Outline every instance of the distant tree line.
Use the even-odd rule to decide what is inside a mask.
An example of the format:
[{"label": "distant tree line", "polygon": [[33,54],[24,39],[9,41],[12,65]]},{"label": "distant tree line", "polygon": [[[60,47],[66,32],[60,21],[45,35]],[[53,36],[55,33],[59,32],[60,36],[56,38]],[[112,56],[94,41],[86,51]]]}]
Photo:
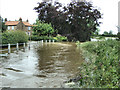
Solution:
[{"label": "distant tree line", "polygon": [[34,8],[38,14],[38,18],[41,22],[50,23],[51,23],[52,27],[56,30],[58,30],[58,34],[60,34],[64,36],[67,36],[69,41],[75,40],[84,41],[89,41],[92,34],[93,33],[97,31],[97,28],[100,24],[101,23],[97,20],[101,18],[101,14],[99,10],[95,9],[94,9],[93,5],[89,2],[85,1],[78,1],[74,0],[70,2],[67,6],[63,6],[61,3],[56,1],[53,4],[51,0],[48,0],[49,2],[43,0],[43,2],[38,3],[38,6]]},{"label": "distant tree line", "polygon": [[101,36],[110,37],[118,37],[118,35],[114,34],[113,33],[111,29],[109,32],[105,31],[104,30],[103,34],[99,35]]}]

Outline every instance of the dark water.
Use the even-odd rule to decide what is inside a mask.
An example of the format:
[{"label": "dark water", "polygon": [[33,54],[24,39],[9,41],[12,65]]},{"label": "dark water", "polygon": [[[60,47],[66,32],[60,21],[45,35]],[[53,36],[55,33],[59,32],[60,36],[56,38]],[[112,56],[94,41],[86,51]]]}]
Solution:
[{"label": "dark water", "polygon": [[83,61],[82,56],[79,54],[81,53],[79,48],[76,47],[75,43],[43,43],[43,44],[41,43],[31,42],[30,47],[30,51],[28,47],[27,46],[25,51],[21,49],[19,52],[14,51],[13,50],[11,54],[5,57],[1,57],[0,60],[1,58],[0,74],[2,87],[22,88],[59,88],[62,86],[63,82],[73,77],[78,73],[78,69],[81,64]]}]

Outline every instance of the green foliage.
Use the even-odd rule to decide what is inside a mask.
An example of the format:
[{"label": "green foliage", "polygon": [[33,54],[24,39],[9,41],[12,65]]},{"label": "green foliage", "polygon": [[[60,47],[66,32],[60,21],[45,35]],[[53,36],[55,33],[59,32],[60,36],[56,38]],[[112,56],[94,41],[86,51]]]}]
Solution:
[{"label": "green foliage", "polygon": [[24,31],[18,30],[16,31],[7,31],[3,33],[2,34],[2,44],[9,44],[7,43],[13,44],[27,42],[28,40],[28,36]]},{"label": "green foliage", "polygon": [[88,2],[85,0],[80,1],[72,0],[67,6],[63,6],[62,4],[57,1],[53,2],[55,3],[49,2],[42,2],[38,3],[38,6],[34,8],[38,14],[38,17],[40,21],[43,21],[47,23],[51,23],[54,28],[58,30],[58,34],[64,35],[68,37],[69,41],[75,40],[84,41],[89,41],[92,34],[93,33],[98,34],[98,30],[96,33],[97,28],[100,24],[101,23],[97,20],[101,18],[101,14],[99,10],[94,8],[92,4],[93,3]]},{"label": "green foliage", "polygon": [[120,31],[117,35],[117,36],[119,39],[120,41]]},{"label": "green foliage", "polygon": [[4,22],[2,17],[0,15],[0,32],[2,32],[6,31],[7,27],[5,24],[5,22]]},{"label": "green foliage", "polygon": [[[90,88],[92,87],[97,88],[117,88],[119,87],[120,73],[119,60],[118,58],[120,53],[119,48],[120,50],[120,42],[115,40],[108,40],[106,41],[90,42],[88,42],[81,44],[80,45],[84,51],[84,55],[86,56],[87,55],[86,61],[85,61],[81,67],[80,71],[82,78],[79,82],[79,86],[83,88],[89,87]],[[85,54],[88,53],[90,54]]]},{"label": "green foliage", "polygon": [[105,31],[104,32],[102,35],[113,35],[113,33],[111,29],[109,32]]},{"label": "green foliage", "polygon": [[57,36],[53,38],[57,41],[67,41],[67,37],[63,36]]},{"label": "green foliage", "polygon": [[33,32],[34,35],[43,36],[51,36],[56,32],[58,31],[56,30],[54,30],[52,26],[50,25],[52,24],[46,24],[48,23],[39,22],[37,19],[35,26],[33,26],[33,28],[34,34]]},{"label": "green foliage", "polygon": [[40,36],[34,35],[30,38],[34,41],[38,41],[42,40],[46,41],[44,40],[49,40],[62,41],[67,41],[67,37],[63,36],[55,36],[57,37],[48,36],[50,37],[46,36]]}]

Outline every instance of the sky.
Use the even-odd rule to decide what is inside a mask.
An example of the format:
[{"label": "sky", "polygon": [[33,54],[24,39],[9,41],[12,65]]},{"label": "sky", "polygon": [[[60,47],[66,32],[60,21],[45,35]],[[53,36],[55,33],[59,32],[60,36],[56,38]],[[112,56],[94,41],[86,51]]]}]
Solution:
[{"label": "sky", "polygon": [[[24,21],[29,20],[30,24],[33,24],[37,18],[38,14],[38,13],[35,12],[34,7],[38,6],[38,4],[36,3],[43,1],[41,0],[0,0],[0,14],[2,17],[3,18],[7,18],[7,19],[12,21],[17,20],[21,17],[23,20]],[[90,0],[88,1],[92,1],[93,5],[93,6],[97,6],[95,8],[99,9],[103,15],[101,16],[104,17],[100,20],[102,23],[99,28],[100,30],[101,35],[104,31],[108,31],[108,33],[111,29],[115,35],[118,31],[117,27],[118,25],[118,3],[120,0]],[[72,0],[56,0],[59,1],[62,3],[66,4],[70,2]]]}]

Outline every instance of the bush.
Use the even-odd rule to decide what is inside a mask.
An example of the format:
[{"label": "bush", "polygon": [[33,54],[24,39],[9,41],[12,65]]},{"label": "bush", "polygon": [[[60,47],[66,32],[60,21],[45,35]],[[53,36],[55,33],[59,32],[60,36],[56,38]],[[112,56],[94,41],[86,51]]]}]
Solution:
[{"label": "bush", "polygon": [[57,41],[67,41],[67,37],[63,36],[57,36],[53,38]]},{"label": "bush", "polygon": [[41,36],[33,35],[31,38],[31,40],[36,41],[45,40],[49,40],[62,41],[67,41],[67,37],[63,36],[55,36],[57,37],[48,36],[50,37],[46,36]]},{"label": "bush", "polygon": [[[120,52],[119,53],[120,45],[119,47],[120,42],[115,40],[109,40],[105,41],[91,42],[89,42],[82,44],[81,45],[81,46],[83,50],[88,50],[84,53],[85,57],[87,52],[88,51],[90,55],[91,53],[93,54],[89,56],[89,60],[88,57],[81,67],[80,71],[81,73],[82,78],[79,82],[79,86],[83,88],[85,87],[94,88],[92,87],[97,88],[101,87],[104,88],[118,88],[119,86],[120,74],[119,59],[118,59]],[[91,56],[95,55],[95,57],[94,58]]]},{"label": "bush", "polygon": [[2,34],[2,44],[6,44],[10,43],[10,44],[23,43],[25,42],[25,44],[28,40],[28,36],[24,31],[18,30],[16,31],[7,31],[3,33]]},{"label": "bush", "polygon": [[41,22],[37,20],[34,26],[33,27],[33,32],[34,30],[33,35],[44,36],[51,36],[55,34],[56,32],[57,34],[57,30],[54,30],[54,29],[51,24],[46,23],[42,22]]},{"label": "bush", "polygon": [[119,39],[120,41],[120,31],[117,35],[117,36]]}]

